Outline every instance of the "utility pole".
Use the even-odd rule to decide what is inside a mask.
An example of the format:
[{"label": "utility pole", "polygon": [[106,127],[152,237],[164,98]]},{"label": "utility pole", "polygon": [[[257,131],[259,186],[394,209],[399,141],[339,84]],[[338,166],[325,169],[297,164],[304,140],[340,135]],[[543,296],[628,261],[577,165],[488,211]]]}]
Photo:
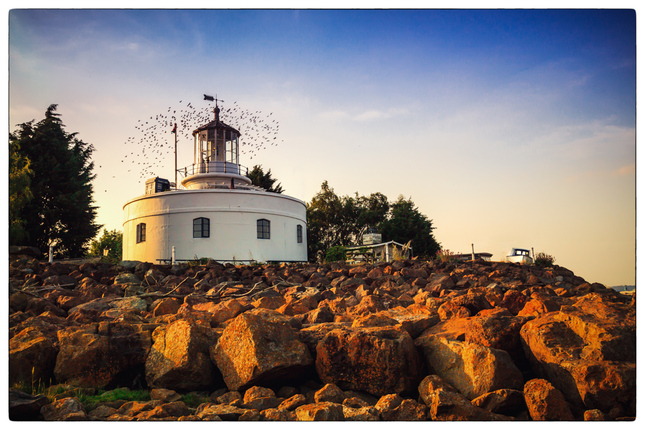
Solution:
[{"label": "utility pole", "polygon": [[174,140],[175,140],[174,144],[174,151],[175,161],[174,159],[175,165],[174,163],[175,188],[176,189],[178,188],[177,183],[177,124],[175,123],[172,131],[175,135]]}]

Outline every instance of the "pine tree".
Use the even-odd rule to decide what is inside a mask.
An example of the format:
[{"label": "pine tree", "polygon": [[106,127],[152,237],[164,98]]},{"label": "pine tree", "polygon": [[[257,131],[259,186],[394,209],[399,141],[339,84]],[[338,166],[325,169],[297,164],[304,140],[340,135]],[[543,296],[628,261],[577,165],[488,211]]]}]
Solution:
[{"label": "pine tree", "polygon": [[34,125],[34,120],[18,125],[19,129],[10,135],[10,142],[18,144],[20,154],[29,159],[32,172],[31,181],[32,198],[22,208],[17,216],[23,220],[28,245],[35,246],[44,251],[53,243],[57,257],[78,257],[82,256],[89,241],[96,236],[101,227],[95,223],[97,209],[94,205],[92,181],[95,176],[92,172],[94,166],[91,157],[93,146],[84,142],[76,137],[76,133],[67,133],[58,113],[56,113],[57,105],[53,104],[47,109],[44,119]]},{"label": "pine tree", "polygon": [[21,244],[26,243],[27,238],[27,234],[25,230],[25,220],[20,215],[22,210],[25,206],[33,197],[31,190],[31,176],[33,172],[30,168],[30,162],[28,158],[20,153],[20,146],[18,141],[10,140],[9,145],[9,216],[10,223],[9,230],[9,239],[11,244]]},{"label": "pine tree", "polygon": [[265,189],[270,192],[279,193],[283,193],[284,191],[280,183],[276,185],[277,179],[273,178],[270,169],[265,173],[263,170],[261,165],[255,165],[251,171],[247,173],[247,177],[251,179],[253,185],[261,187]]}]

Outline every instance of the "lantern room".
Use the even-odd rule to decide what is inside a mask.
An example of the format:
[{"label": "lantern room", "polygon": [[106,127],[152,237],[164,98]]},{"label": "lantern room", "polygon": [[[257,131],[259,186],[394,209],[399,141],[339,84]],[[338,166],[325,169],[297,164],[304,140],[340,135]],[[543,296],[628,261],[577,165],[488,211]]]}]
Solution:
[{"label": "lantern room", "polygon": [[193,131],[194,147],[194,160],[193,165],[182,169],[185,177],[182,181],[182,185],[189,189],[196,189],[226,186],[232,188],[251,184],[251,180],[246,177],[246,171],[239,163],[239,144],[240,132],[220,120],[220,109],[217,105],[214,109],[214,120],[200,127]]},{"label": "lantern room", "polygon": [[223,171],[227,168],[234,168],[239,165],[239,138],[240,134],[238,130],[220,121],[219,117],[220,109],[216,106],[214,110],[215,117],[213,121],[193,131],[194,142],[195,146],[194,157],[195,155],[194,164],[199,165],[200,173],[205,173],[208,171]]}]

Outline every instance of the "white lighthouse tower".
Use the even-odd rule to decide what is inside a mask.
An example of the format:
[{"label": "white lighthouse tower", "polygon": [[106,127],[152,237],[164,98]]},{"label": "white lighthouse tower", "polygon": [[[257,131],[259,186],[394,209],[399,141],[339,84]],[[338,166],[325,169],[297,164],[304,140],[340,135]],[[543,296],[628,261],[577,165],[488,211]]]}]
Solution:
[{"label": "white lighthouse tower", "polygon": [[219,261],[234,262],[267,261],[290,262],[307,261],[306,207],[303,201],[254,186],[247,176],[248,169],[239,164],[239,131],[221,121],[219,117],[220,109],[216,104],[213,121],[193,131],[194,147],[194,163],[177,171],[184,176],[179,187],[171,187],[168,180],[156,178],[147,181],[144,195],[132,199],[124,205],[123,242],[123,259],[156,263],[172,261],[174,251],[176,261],[210,258]]}]

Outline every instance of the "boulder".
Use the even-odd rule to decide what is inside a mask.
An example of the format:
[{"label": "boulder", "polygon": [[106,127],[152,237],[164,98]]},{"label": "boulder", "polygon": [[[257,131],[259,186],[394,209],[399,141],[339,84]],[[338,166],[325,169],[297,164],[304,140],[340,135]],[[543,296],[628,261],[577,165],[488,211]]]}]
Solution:
[{"label": "boulder", "polygon": [[389,410],[382,410],[380,413],[382,419],[388,421],[425,421],[427,418],[427,408],[425,404],[419,403],[412,399],[403,399],[399,405]]},{"label": "boulder", "polygon": [[106,297],[102,298],[98,298],[71,308],[68,312],[67,319],[78,323],[87,324],[98,321],[101,314],[106,311],[112,308],[112,302],[114,301],[114,297]]},{"label": "boulder", "polygon": [[439,315],[435,313],[420,313],[415,304],[407,307],[396,307],[380,313],[378,314],[383,314],[395,320],[404,330],[408,332],[413,339],[415,339],[427,329],[437,324],[440,320]]},{"label": "boulder", "polygon": [[176,314],[179,309],[181,305],[177,299],[173,298],[165,298],[154,301],[150,308],[153,316],[170,315]]},{"label": "boulder", "polygon": [[295,409],[296,416],[298,421],[340,421],[344,419],[343,410],[343,406],[339,404],[328,402],[323,402],[321,403],[306,404]]},{"label": "boulder", "polygon": [[574,416],[565,399],[563,394],[546,380],[542,379],[532,379],[525,384],[524,389],[524,397],[530,416],[533,421],[569,421],[574,420]]},{"label": "boulder", "polygon": [[457,306],[462,307],[468,309],[471,315],[475,315],[479,312],[483,310],[492,309],[492,307],[486,299],[485,294],[479,293],[473,293],[469,292],[469,293],[461,295],[451,299],[451,303]]},{"label": "boulder", "polygon": [[278,409],[283,410],[293,411],[300,406],[307,404],[307,399],[305,395],[301,394],[294,394],[294,395],[284,400],[278,407]]},{"label": "boulder", "polygon": [[237,421],[241,415],[242,415],[249,410],[235,406],[223,404],[209,403],[202,403],[196,410],[194,414],[202,420],[206,420]]},{"label": "boulder", "polygon": [[305,321],[310,324],[318,324],[326,322],[333,322],[335,316],[331,309],[327,306],[323,306],[312,310],[307,313]]},{"label": "boulder", "polygon": [[45,421],[83,421],[88,420],[88,418],[85,410],[78,398],[72,397],[68,397],[58,400],[56,400],[42,407],[40,412]]},{"label": "boulder", "polygon": [[428,284],[424,288],[424,290],[435,293],[439,293],[443,290],[448,289],[455,287],[455,283],[453,279],[449,275],[442,273],[434,273],[430,278]]},{"label": "boulder", "polygon": [[438,309],[438,314],[441,320],[445,320],[453,318],[466,318],[471,316],[471,311],[464,307],[452,302],[453,301],[447,301],[440,305]]},{"label": "boulder", "polygon": [[356,316],[364,316],[381,311],[387,309],[383,303],[382,299],[375,295],[367,295],[362,298],[360,302],[356,305],[351,307],[348,312]]},{"label": "boulder", "polygon": [[524,353],[520,339],[520,331],[523,325],[533,317],[512,316],[505,313],[482,316],[478,316],[462,318],[453,318],[441,321],[424,332],[421,336],[440,336],[452,340],[460,340],[485,346],[490,348],[501,349],[509,353],[516,364],[525,361]]},{"label": "boulder", "polygon": [[151,400],[159,400],[165,402],[173,402],[177,401],[182,397],[176,391],[168,389],[162,388],[155,388],[150,391],[150,396]]},{"label": "boulder", "polygon": [[276,397],[274,391],[269,388],[254,386],[246,390],[243,399],[243,407],[260,411],[278,407],[284,399]]},{"label": "boulder", "polygon": [[327,402],[342,404],[344,399],[345,399],[345,395],[341,389],[334,384],[327,384],[315,393],[314,398],[316,403]]},{"label": "boulder", "polygon": [[422,380],[418,388],[419,396],[428,407],[428,418],[435,421],[491,421],[510,420],[505,416],[489,412],[474,405],[456,389],[442,379],[437,375],[429,375]]},{"label": "boulder", "polygon": [[207,325],[188,320],[178,320],[167,325],[156,328],[152,334],[153,344],[145,364],[146,381],[150,387],[166,388],[174,390],[198,390],[212,387],[220,378],[209,356],[209,349],[217,340],[217,333]]},{"label": "boulder", "polygon": [[485,393],[505,388],[516,389],[521,389],[524,382],[522,374],[513,362],[509,354],[505,351],[487,347],[473,343],[450,340],[444,337],[426,335],[418,338],[415,343],[421,350],[429,369],[457,389],[466,397],[471,400]]},{"label": "boulder", "polygon": [[379,413],[374,407],[368,406],[361,407],[355,408],[343,405],[343,415],[345,421],[380,421]]},{"label": "boulder", "polygon": [[422,364],[411,337],[406,331],[396,327],[367,327],[369,328],[337,329],[329,331],[316,346],[316,370],[323,383],[333,383],[344,390],[360,390],[379,396],[391,393],[405,393],[413,391],[421,378]]},{"label": "boulder", "polygon": [[54,372],[56,380],[60,383],[64,382],[74,386],[102,388],[113,385],[130,387],[143,384],[143,366],[151,346],[151,327],[124,323],[88,324],[80,327],[72,327],[58,331],[58,339],[60,346],[60,351],[57,356]]},{"label": "boulder", "polygon": [[170,419],[174,420],[185,415],[189,415],[191,411],[185,403],[181,401],[173,401],[171,402],[165,402],[149,410],[140,412],[133,417],[137,420],[142,421],[165,419]]},{"label": "boulder", "polygon": [[214,400],[215,403],[222,404],[231,404],[235,403],[237,405],[243,403],[243,397],[241,393],[237,391],[228,391],[227,388],[222,388],[218,390],[211,394],[210,398]]},{"label": "boulder", "polygon": [[635,416],[636,374],[635,351],[635,311],[633,306],[619,302],[614,302],[594,293],[580,298],[571,306],[564,306],[558,311],[545,314],[525,324],[520,333],[523,347],[534,371],[540,377],[546,379],[562,392],[578,418],[586,409],[598,409],[606,413],[611,412],[620,416]]},{"label": "boulder", "polygon": [[254,306],[249,305],[238,299],[228,299],[230,300],[225,300],[219,303],[208,302],[196,304],[192,306],[192,310],[199,312],[206,312],[210,314],[211,324],[215,325],[220,324],[233,318],[253,307]]},{"label": "boulder", "polygon": [[56,361],[57,349],[52,342],[50,337],[38,327],[31,326],[24,329],[10,339],[9,344],[9,382],[10,386],[18,385],[22,384],[26,386],[41,385],[46,386],[50,385],[53,378]]},{"label": "boulder", "polygon": [[526,405],[523,392],[519,390],[507,389],[500,389],[482,395],[472,400],[472,404],[481,408],[487,411],[508,416],[514,416],[526,410]]},{"label": "boulder", "polygon": [[119,285],[138,284],[136,285],[141,284],[141,280],[134,274],[129,272],[124,272],[116,276],[114,280],[114,284]]},{"label": "boulder", "polygon": [[510,314],[516,315],[522,310],[528,300],[528,297],[518,290],[514,289],[510,289],[504,294],[501,306],[509,310]]},{"label": "boulder", "polygon": [[33,297],[29,300],[24,312],[29,312],[35,315],[40,315],[47,312],[54,314],[58,316],[63,317],[67,316],[67,313],[53,302],[54,301],[44,298],[37,297]]},{"label": "boulder", "polygon": [[114,417],[122,417],[118,413],[117,409],[113,407],[105,405],[100,405],[88,412],[88,416],[90,420],[99,421],[104,421],[110,419],[114,419]]},{"label": "boulder", "polygon": [[42,395],[33,396],[18,390],[13,389],[9,389],[9,419],[12,421],[35,421],[42,420],[43,418],[40,412],[41,408],[50,402],[49,401],[46,396]]},{"label": "boulder", "polygon": [[210,355],[220,370],[229,389],[234,390],[279,380],[286,381],[299,377],[314,363],[308,349],[299,339],[297,331],[293,327],[293,319],[271,310],[258,308],[250,310],[239,315],[225,328],[217,344],[210,349]]},{"label": "boulder", "polygon": [[297,419],[295,412],[290,410],[273,408],[260,411],[260,421],[296,421]]}]

